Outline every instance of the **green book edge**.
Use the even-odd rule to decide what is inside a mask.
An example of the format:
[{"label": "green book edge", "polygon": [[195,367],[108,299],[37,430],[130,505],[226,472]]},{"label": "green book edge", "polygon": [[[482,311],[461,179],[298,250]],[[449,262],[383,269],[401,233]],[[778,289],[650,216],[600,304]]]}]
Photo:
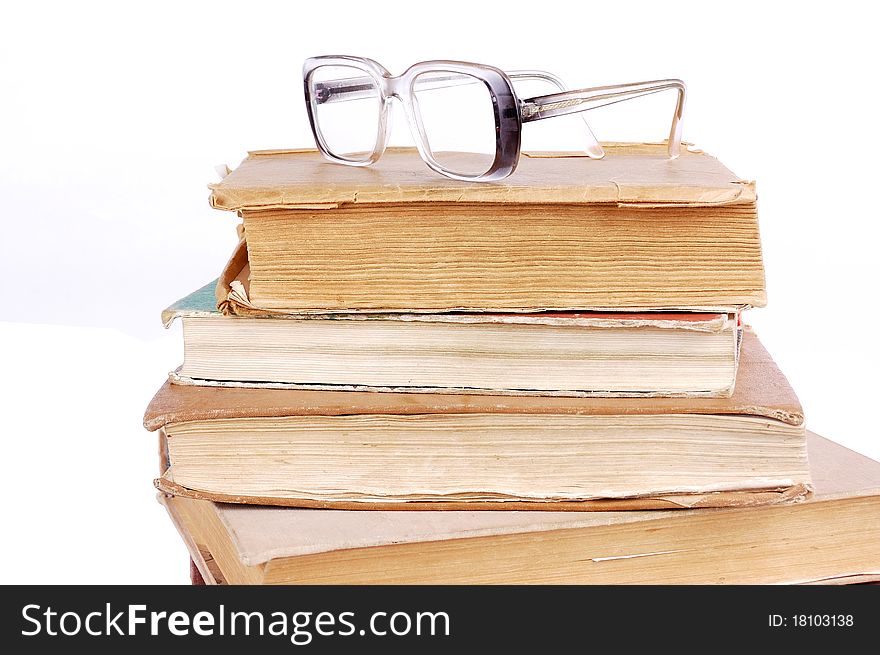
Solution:
[{"label": "green book edge", "polygon": [[215,280],[178,300],[162,311],[162,320],[164,327],[168,328],[176,318],[187,316],[213,316],[220,315],[216,305],[215,289],[219,280]]}]

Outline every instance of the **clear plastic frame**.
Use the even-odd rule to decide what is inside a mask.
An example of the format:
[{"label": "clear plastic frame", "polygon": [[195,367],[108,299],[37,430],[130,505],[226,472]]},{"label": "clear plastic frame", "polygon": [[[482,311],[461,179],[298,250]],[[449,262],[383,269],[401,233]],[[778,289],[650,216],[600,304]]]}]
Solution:
[{"label": "clear plastic frame", "polygon": [[[520,155],[522,124],[536,120],[575,113],[639,97],[670,90],[678,92],[668,140],[669,158],[676,158],[680,152],[681,122],[685,101],[685,85],[681,80],[673,79],[579,89],[569,91],[558,77],[542,71],[505,72],[492,66],[447,60],[426,61],[415,64],[397,77],[371,59],[349,56],[324,56],[307,59],[303,67],[304,89],[310,123],[318,149],[331,161],[352,166],[365,166],[376,162],[385,150],[390,134],[390,113],[392,99],[400,100],[421,157],[431,169],[450,178],[467,181],[491,181],[505,178],[515,171]],[[437,125],[453,126],[477,122],[479,141],[465,156],[457,152],[455,156],[441,146]],[[523,99],[517,97],[514,80],[538,80],[553,85],[559,92]],[[597,159],[604,156],[604,151],[584,118],[587,138],[586,155]]]}]

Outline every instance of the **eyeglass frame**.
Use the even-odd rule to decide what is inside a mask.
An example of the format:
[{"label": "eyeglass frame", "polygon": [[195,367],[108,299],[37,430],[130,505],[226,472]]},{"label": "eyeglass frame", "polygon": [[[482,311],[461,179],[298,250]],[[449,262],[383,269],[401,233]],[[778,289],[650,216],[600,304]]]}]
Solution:
[{"label": "eyeglass frame", "polygon": [[[668,157],[673,159],[679,156],[686,85],[678,78],[568,90],[557,76],[541,71],[517,71],[506,73],[495,66],[450,60],[431,60],[413,64],[400,75],[395,76],[373,59],[344,55],[309,57],[303,64],[304,93],[310,125],[319,151],[330,161],[351,166],[367,166],[377,162],[385,150],[390,136],[389,110],[394,97],[401,102],[419,153],[424,162],[435,172],[455,180],[487,182],[503,179],[515,171],[521,155],[521,132],[523,123],[563,115],[577,113],[627,100],[668,90],[676,90],[678,95],[668,140]],[[458,173],[443,166],[434,158],[417,106],[414,87],[417,78],[428,73],[449,73],[474,78],[485,85],[491,97],[495,122],[495,154],[491,166],[483,173],[472,175]],[[348,159],[333,152],[322,134],[317,116],[319,99],[313,91],[312,78],[316,70],[327,65],[354,68],[367,74],[379,95],[380,105],[376,139],[372,151],[366,159]],[[557,93],[520,99],[514,88],[513,79],[539,79],[550,83],[561,90]],[[353,79],[322,83],[322,90],[350,93],[356,92],[358,79]],[[589,142],[586,152],[588,157],[599,159],[606,154],[584,118]]]}]

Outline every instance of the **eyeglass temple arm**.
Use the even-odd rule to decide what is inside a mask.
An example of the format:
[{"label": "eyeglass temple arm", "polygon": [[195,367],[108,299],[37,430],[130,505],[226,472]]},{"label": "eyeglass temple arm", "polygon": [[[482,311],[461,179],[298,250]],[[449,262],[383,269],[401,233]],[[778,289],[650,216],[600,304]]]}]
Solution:
[{"label": "eyeglass temple arm", "polygon": [[[315,84],[317,104],[368,98],[373,97],[375,93],[374,83],[370,77],[357,77],[322,82]],[[417,83],[421,90],[430,90],[475,83],[475,78],[464,74],[439,72],[420,76]],[[549,72],[536,70],[519,70],[506,73],[511,80],[531,80],[545,82],[557,88],[561,92],[566,92],[566,85],[559,77]],[[592,158],[603,158],[605,153],[591,129],[585,116],[583,116],[587,137],[586,153]]]},{"label": "eyeglass temple arm", "polygon": [[685,104],[686,88],[683,81],[676,79],[668,79],[636,83],[606,86],[575,90],[530,98],[522,101],[521,106],[522,121],[527,122],[580,112],[668,90],[677,90],[677,100],[669,135],[668,152],[670,158],[679,157],[682,126],[681,122]]},{"label": "eyeglass temple arm", "polygon": [[[507,75],[513,80],[529,80],[542,81],[550,84],[558,88],[560,92],[566,92],[567,88],[564,82],[557,76],[549,72],[536,70],[520,70],[507,72]],[[587,135],[587,139],[586,152],[590,158],[601,159],[605,155],[604,151],[589,125],[587,118],[584,114],[582,118]]]}]

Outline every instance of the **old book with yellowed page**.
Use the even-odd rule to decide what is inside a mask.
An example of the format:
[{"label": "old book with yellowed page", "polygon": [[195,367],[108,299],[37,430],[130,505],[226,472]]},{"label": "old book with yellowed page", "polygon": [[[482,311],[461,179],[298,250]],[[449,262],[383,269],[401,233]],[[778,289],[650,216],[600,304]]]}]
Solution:
[{"label": "old book with yellowed page", "polygon": [[333,511],[218,504],[189,498],[160,496],[207,582],[239,584],[618,584],[703,584],[856,583],[880,580],[880,464],[814,434],[808,434],[808,449],[815,492],[807,501],[795,505],[645,512],[467,512]]},{"label": "old book with yellowed page", "polygon": [[367,313],[284,315],[269,317],[222,316],[214,304],[214,282],[173,304],[162,315],[166,326],[178,318],[183,324],[184,364],[170,375],[177,384],[343,390],[532,395],[730,396],[735,382],[741,331],[738,313],[656,312],[588,312],[400,314]]},{"label": "old book with yellowed page", "polygon": [[670,161],[663,144],[611,144],[604,159],[558,155],[525,155],[514,175],[497,183],[475,184],[441,178],[424,166],[414,149],[390,149],[373,167],[361,168],[333,165],[315,151],[265,151],[253,153],[210,191],[213,207],[238,212],[243,218],[247,252],[233,257],[217,287],[218,301],[225,313],[427,312],[466,311],[524,312],[586,310],[729,309],[764,305],[766,298],[754,187],[704,152],[688,151]]},{"label": "old book with yellowed page", "polygon": [[218,388],[164,384],[146,411],[145,427],[163,432],[169,466],[156,485],[170,493],[227,502],[363,509],[558,509],[585,510],[731,506],[801,500],[810,488],[802,410],[791,387],[753,333],[744,332],[738,383],[730,398],[631,398],[508,396],[317,391],[285,389]]}]

